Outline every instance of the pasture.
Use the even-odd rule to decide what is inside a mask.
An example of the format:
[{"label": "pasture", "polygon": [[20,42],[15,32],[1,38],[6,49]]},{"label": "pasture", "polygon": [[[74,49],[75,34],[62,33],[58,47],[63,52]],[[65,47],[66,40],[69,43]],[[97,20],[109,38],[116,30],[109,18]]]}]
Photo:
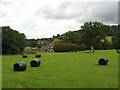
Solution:
[{"label": "pasture", "polygon": [[[95,53],[85,53],[89,51],[82,51],[71,53],[41,53],[42,57],[37,59],[40,59],[41,63],[40,67],[30,67],[30,62],[31,60],[36,58],[35,55],[36,54],[32,54],[28,55],[28,58],[22,58],[22,56],[20,55],[3,55],[2,60],[2,77],[3,81],[2,82],[3,88],[117,88],[118,86],[118,55],[115,50],[96,50]],[[13,64],[20,61],[22,61],[26,62],[27,66],[27,67],[26,71],[17,72],[13,71]],[[99,65],[98,64],[98,60],[102,57],[104,57],[108,59],[109,61],[108,65],[103,66]]]}]

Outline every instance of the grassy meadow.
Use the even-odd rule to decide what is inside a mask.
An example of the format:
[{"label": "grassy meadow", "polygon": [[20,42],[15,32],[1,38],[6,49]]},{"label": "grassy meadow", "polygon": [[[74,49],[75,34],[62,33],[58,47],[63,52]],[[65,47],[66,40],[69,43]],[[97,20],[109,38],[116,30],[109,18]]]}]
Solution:
[{"label": "grassy meadow", "polygon": [[2,87],[2,55],[0,55],[0,90]]},{"label": "grassy meadow", "polygon": [[[40,67],[30,67],[30,62],[31,60],[36,58],[35,55],[36,54],[32,54],[28,55],[28,58],[22,58],[22,56],[20,55],[3,55],[2,60],[2,77],[3,81],[2,82],[3,88],[117,88],[118,86],[118,55],[115,50],[96,50],[95,53],[86,53],[89,51],[82,51],[71,53],[41,53],[42,55],[42,57],[38,59],[40,59],[41,63]],[[27,66],[27,67],[26,71],[17,72],[13,71],[13,64],[20,61],[22,61],[26,62]],[[104,57],[108,59],[109,61],[108,65],[104,66],[102,66],[98,65],[98,60],[102,57]]]}]

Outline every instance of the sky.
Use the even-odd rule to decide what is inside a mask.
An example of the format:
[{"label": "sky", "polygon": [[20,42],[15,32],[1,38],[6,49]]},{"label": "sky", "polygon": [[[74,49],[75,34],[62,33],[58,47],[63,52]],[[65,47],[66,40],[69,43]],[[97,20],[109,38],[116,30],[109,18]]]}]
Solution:
[{"label": "sky", "polygon": [[118,24],[118,1],[120,0],[0,0],[0,26],[9,26],[13,29],[25,34],[28,39],[30,39],[35,38],[33,39],[42,38],[48,38],[54,36],[52,35],[62,34],[68,31],[70,31],[79,30],[82,24],[83,26],[84,22],[94,21],[98,21],[108,25],[114,25]]}]

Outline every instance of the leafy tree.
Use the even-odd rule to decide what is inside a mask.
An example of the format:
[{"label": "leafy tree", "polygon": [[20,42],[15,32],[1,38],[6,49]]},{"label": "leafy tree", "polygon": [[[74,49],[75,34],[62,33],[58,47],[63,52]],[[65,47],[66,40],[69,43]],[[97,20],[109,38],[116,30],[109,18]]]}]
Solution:
[{"label": "leafy tree", "polygon": [[72,43],[81,44],[83,42],[81,36],[82,38],[82,34],[81,30],[77,30],[79,31],[71,31],[67,32],[59,37],[59,39],[63,40],[65,43]]},{"label": "leafy tree", "polygon": [[5,54],[16,54],[21,52],[24,48],[26,44],[26,37],[23,33],[19,33],[18,31],[12,29],[8,26],[4,26],[0,27],[0,28],[2,31],[2,53]]},{"label": "leafy tree", "polygon": [[38,47],[38,40],[32,39],[27,39],[27,46],[32,47]]},{"label": "leafy tree", "polygon": [[100,41],[106,37],[107,33],[110,29],[110,26],[106,25],[102,24],[104,23],[98,22],[85,22],[83,26],[81,26],[81,31],[82,29],[83,34],[82,38],[84,42],[86,45],[86,46],[91,47],[91,46],[95,48],[96,48],[96,47]]},{"label": "leafy tree", "polygon": [[64,42],[60,39],[54,39],[53,42],[56,43],[61,43]]},{"label": "leafy tree", "polygon": [[115,48],[116,48],[120,49],[120,25],[116,26],[113,26],[112,29],[114,30],[114,34],[112,40],[114,49]]}]

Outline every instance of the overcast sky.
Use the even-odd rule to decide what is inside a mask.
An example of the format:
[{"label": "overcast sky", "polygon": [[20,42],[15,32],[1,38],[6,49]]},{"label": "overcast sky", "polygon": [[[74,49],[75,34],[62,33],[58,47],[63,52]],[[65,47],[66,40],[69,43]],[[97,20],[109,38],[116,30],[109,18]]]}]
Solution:
[{"label": "overcast sky", "polygon": [[80,27],[80,26],[84,24],[84,22],[95,21],[99,21],[104,23],[105,24],[109,24],[109,25],[118,23],[118,1],[120,0],[103,0],[105,1],[97,0],[53,0],[0,0],[0,26],[9,26],[13,29],[25,34],[27,38],[35,38],[35,39],[39,38],[43,38],[52,37],[53,35],[62,34],[68,31],[78,30]]}]

